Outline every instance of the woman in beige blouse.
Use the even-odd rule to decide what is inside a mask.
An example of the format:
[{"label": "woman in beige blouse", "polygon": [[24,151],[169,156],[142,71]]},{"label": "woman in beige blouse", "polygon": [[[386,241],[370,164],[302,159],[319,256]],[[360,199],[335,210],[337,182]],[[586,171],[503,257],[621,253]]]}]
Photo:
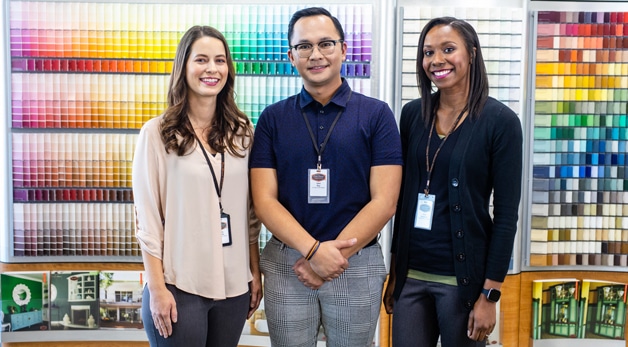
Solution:
[{"label": "woman in beige blouse", "polygon": [[260,226],[251,209],[248,173],[248,157],[253,134],[251,121],[237,107],[234,98],[235,70],[226,40],[218,30],[206,26],[194,26],[185,33],[177,47],[168,93],[168,107],[162,115],[147,122],[140,131],[133,164],[133,189],[137,221],[137,238],[141,248],[147,280],[143,298],[142,317],[151,346],[237,346],[244,322],[258,307],[262,296],[259,263],[258,237]]}]

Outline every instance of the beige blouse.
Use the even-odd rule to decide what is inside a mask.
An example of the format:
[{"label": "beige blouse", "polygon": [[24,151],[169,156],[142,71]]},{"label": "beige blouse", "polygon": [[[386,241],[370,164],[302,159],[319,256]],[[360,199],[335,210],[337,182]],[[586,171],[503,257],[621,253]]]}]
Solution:
[{"label": "beige blouse", "polygon": [[[137,224],[136,235],[142,250],[162,260],[166,283],[174,285],[181,290],[208,298],[221,299],[240,295],[248,292],[248,283],[252,278],[249,265],[249,245],[257,242],[261,225],[254,215],[250,198],[248,174],[249,150],[244,158],[235,157],[225,152],[225,176],[222,191],[222,203],[224,212],[230,215],[232,244],[228,246],[222,246],[220,211],[218,197],[206,159],[198,145],[188,154],[179,157],[175,152],[166,153],[159,132],[161,116],[148,121],[142,128],[139,135],[133,163],[132,181]],[[207,153],[220,183],[221,161],[220,155],[213,156]]]}]

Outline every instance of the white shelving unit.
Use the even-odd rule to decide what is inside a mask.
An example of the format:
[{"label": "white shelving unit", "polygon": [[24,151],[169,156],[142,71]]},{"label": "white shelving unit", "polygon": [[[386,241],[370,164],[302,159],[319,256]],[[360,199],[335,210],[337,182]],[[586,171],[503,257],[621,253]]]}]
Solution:
[{"label": "white shelving unit", "polygon": [[68,300],[73,302],[78,301],[94,301],[96,296],[95,296],[98,289],[96,286],[97,281],[95,275],[91,274],[82,274],[78,275],[75,275],[68,278]]}]

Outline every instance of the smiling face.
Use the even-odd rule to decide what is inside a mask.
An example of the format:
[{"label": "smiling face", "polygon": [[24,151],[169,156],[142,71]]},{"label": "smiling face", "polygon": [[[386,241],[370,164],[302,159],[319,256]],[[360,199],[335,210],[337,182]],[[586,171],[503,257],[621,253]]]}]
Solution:
[{"label": "smiling face", "polygon": [[310,57],[301,59],[294,48],[290,49],[288,53],[291,62],[295,66],[303,80],[306,90],[313,88],[327,87],[335,89],[339,87],[342,83],[340,74],[342,63],[346,57],[346,43],[342,42],[336,43],[333,52],[328,55],[323,55],[318,49],[317,44],[322,41],[327,40],[339,40],[340,36],[333,23],[329,17],[322,15],[302,17],[295,23],[290,45],[292,46],[303,43],[309,43],[314,45],[314,49]]},{"label": "smiling face", "polygon": [[425,38],[423,49],[423,57],[422,66],[426,74],[438,89],[442,91],[453,92],[464,92],[464,96],[468,94],[470,73],[470,65],[472,61],[471,55],[468,51],[461,35],[449,25],[438,25],[429,30]]},{"label": "smiling face", "polygon": [[193,98],[202,98],[209,97],[216,98],[225,85],[227,81],[229,71],[225,47],[219,39],[207,36],[203,36],[194,42],[191,48],[190,54],[186,64],[186,80],[188,87],[188,97]]}]

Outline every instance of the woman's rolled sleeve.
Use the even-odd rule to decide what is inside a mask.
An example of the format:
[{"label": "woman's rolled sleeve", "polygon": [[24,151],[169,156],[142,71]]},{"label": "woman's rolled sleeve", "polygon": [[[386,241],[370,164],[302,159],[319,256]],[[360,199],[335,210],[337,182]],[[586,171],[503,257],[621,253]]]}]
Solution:
[{"label": "woman's rolled sleeve", "polygon": [[166,153],[159,135],[158,128],[159,124],[157,119],[152,119],[141,129],[136,146],[133,163],[132,181],[136,219],[136,236],[141,249],[155,257],[162,259],[164,230],[163,224],[164,216],[161,202],[160,175],[164,172],[161,163],[160,152]]}]

